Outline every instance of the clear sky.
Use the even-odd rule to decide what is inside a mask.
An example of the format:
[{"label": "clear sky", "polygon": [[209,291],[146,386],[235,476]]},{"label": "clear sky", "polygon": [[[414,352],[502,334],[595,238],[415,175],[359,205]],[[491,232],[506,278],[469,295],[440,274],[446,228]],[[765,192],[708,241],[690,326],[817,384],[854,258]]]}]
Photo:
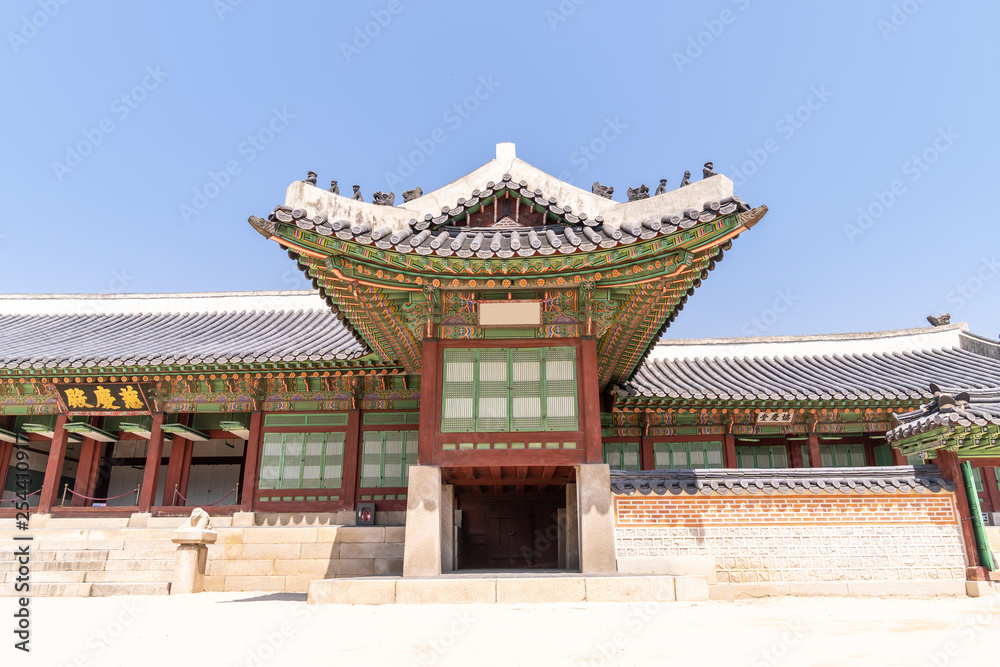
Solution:
[{"label": "clear sky", "polygon": [[235,291],[308,287],[283,251],[248,227],[248,214],[264,216],[283,200],[286,185],[315,169],[323,186],[336,177],[345,193],[357,182],[369,201],[374,190],[435,189],[492,159],[497,141],[515,141],[519,158],[585,188],[598,179],[624,200],[626,188],[665,179],[673,190],[687,168],[699,179],[705,160],[733,179],[743,200],[771,208],[761,224],[739,239],[667,333],[673,337],[802,334],[924,326],[926,314],[948,312],[989,338],[1000,334],[1000,221],[991,203],[999,179],[1000,3],[860,0],[831,3],[739,1],[602,3],[592,0],[486,3],[371,1],[349,3],[218,1],[155,3],[11,0],[3,3],[0,199],[0,292],[29,293]]}]

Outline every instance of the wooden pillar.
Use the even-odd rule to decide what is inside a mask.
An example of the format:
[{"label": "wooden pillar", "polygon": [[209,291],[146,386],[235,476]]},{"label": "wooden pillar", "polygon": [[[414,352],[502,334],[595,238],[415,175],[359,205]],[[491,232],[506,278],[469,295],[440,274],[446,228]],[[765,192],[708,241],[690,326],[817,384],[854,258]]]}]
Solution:
[{"label": "wooden pillar", "polygon": [[[177,490],[180,491],[182,496],[188,495],[187,488],[187,484],[191,474],[191,458],[194,454],[194,440],[184,440],[184,455],[181,461],[181,476],[177,483]],[[183,506],[184,502],[179,495],[175,504]]]},{"label": "wooden pillar", "polygon": [[435,448],[434,444],[437,427],[437,419],[440,413],[441,389],[441,378],[442,374],[439,341],[435,338],[424,338],[422,348],[420,391],[420,421],[418,439],[418,450],[417,465],[432,465],[435,459]]},{"label": "wooden pillar", "polygon": [[803,468],[808,467],[803,460],[802,451],[802,447],[798,441],[786,441],[786,446],[788,447],[790,460],[792,468]]},{"label": "wooden pillar", "polygon": [[897,448],[890,446],[894,465],[899,466],[903,466],[910,465],[906,458]]},{"label": "wooden pillar", "polygon": [[940,448],[936,453],[936,463],[941,469],[944,478],[956,484],[955,497],[961,524],[961,529],[966,549],[968,567],[974,567],[978,565],[978,554],[973,529],[969,504],[957,454]]},{"label": "wooden pillar", "polygon": [[581,347],[581,376],[577,382],[582,391],[582,426],[586,456],[586,462],[591,463],[603,463],[603,452],[601,435],[599,381],[598,363],[596,348],[596,337],[583,337]]},{"label": "wooden pillar", "polygon": [[997,479],[996,473],[996,469],[992,467],[981,467],[979,470],[990,507],[988,511],[993,512],[1000,512],[1000,486]]},{"label": "wooden pillar", "polygon": [[819,443],[819,436],[815,433],[809,433],[808,437],[809,467],[822,467]]},{"label": "wooden pillar", "polygon": [[172,442],[162,503],[163,506],[172,506],[185,504],[183,500],[177,495],[176,491],[184,496],[186,488],[185,470],[189,469],[191,452],[190,441],[173,433]]},{"label": "wooden pillar", "polygon": [[245,448],[245,457],[241,489],[241,496],[237,501],[240,506],[240,511],[245,512],[253,511],[254,499],[258,484],[263,435],[263,415],[261,411],[254,411],[251,415],[249,430],[249,435]]},{"label": "wooden pillar", "polygon": [[[351,410],[348,414],[348,421],[345,436],[343,460],[342,497],[345,502],[344,508],[353,510],[357,508],[359,482],[360,440],[361,410]],[[418,448],[422,436],[418,435]]]},{"label": "wooden pillar", "polygon": [[653,442],[653,438],[647,436],[641,437],[640,446],[640,462],[642,470],[656,470],[655,453]]},{"label": "wooden pillar", "polygon": [[10,469],[10,464],[13,451],[13,443],[2,441],[0,441],[0,494],[5,487],[6,479]]},{"label": "wooden pillar", "polygon": [[148,442],[146,460],[138,508],[140,513],[148,513],[155,502],[155,496],[157,489],[163,449],[164,433],[161,428],[163,423],[164,415],[160,413],[153,415],[150,437]]},{"label": "wooden pillar", "polygon": [[730,434],[726,434],[724,437],[723,460],[723,467],[729,469],[735,469],[739,467],[736,452],[734,435]]},{"label": "wooden pillar", "polygon": [[69,434],[64,428],[68,417],[64,414],[58,414],[46,466],[44,479],[37,512],[44,514],[49,513],[59,500],[61,474],[65,457]]},{"label": "wooden pillar", "polygon": [[78,495],[93,497],[93,487],[96,483],[97,474],[100,461],[101,443],[90,438],[83,438],[78,466],[73,487],[71,506],[89,506],[92,501]]}]

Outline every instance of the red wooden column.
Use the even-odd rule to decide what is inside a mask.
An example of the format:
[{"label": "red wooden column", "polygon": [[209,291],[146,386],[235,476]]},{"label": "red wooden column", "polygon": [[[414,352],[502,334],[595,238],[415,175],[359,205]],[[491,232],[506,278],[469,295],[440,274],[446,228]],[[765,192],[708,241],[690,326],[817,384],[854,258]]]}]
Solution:
[{"label": "red wooden column", "polygon": [[175,494],[175,489],[183,495],[185,491],[183,475],[185,466],[190,464],[190,441],[176,434],[172,434],[172,441],[162,502],[162,506],[173,506],[184,502]]},{"label": "red wooden column", "polygon": [[[348,415],[348,421],[345,436],[343,460],[342,499],[345,503],[345,509],[356,509],[359,480],[358,470],[361,452],[360,442],[361,410],[349,410]],[[421,437],[418,433],[418,449]]]},{"label": "red wooden column", "polygon": [[655,457],[655,452],[653,442],[653,438],[648,436],[642,436],[640,443],[640,462],[642,470],[656,470]]},{"label": "red wooden column", "polygon": [[249,512],[253,510],[253,502],[258,483],[263,434],[262,426],[263,420],[262,412],[256,411],[251,414],[248,440],[246,441],[244,471],[241,488],[241,496],[238,500],[241,512]]},{"label": "red wooden column", "polygon": [[723,459],[723,467],[729,469],[734,469],[739,468],[736,453],[735,442],[735,438],[733,434],[727,434],[724,436]]},{"label": "red wooden column", "polygon": [[993,512],[1000,512],[1000,485],[998,485],[995,468],[991,467],[983,467],[978,469],[982,478],[987,497],[990,507],[988,511]]},{"label": "red wooden column", "polygon": [[13,449],[13,443],[2,441],[0,441],[0,492],[5,486],[6,482],[6,478],[9,472]]},{"label": "red wooden column", "polygon": [[902,466],[909,465],[906,457],[896,448],[890,446],[894,465],[898,466]]},{"label": "red wooden column", "polygon": [[66,452],[69,434],[64,428],[68,418],[63,414],[59,414],[57,418],[46,467],[37,513],[48,514],[59,499],[61,474]]},{"label": "red wooden column", "polygon": [[90,501],[75,494],[92,497],[100,462],[101,443],[90,438],[83,438],[80,456],[73,488],[71,506],[89,506]]},{"label": "red wooden column", "polygon": [[435,441],[437,417],[440,413],[441,387],[442,377],[439,340],[435,338],[423,338],[422,349],[420,391],[420,420],[418,436],[418,452],[417,461],[418,465],[429,465],[434,463],[435,455]]},{"label": "red wooden column", "polygon": [[978,566],[978,554],[972,524],[971,513],[957,454],[940,448],[936,453],[936,463],[941,468],[944,478],[956,483],[955,497],[961,524],[961,528],[967,553],[968,567]]},{"label": "red wooden column", "polygon": [[602,463],[604,459],[602,446],[600,417],[601,413],[600,405],[598,359],[596,351],[596,337],[584,337],[581,342],[582,370],[578,383],[582,391],[582,426],[586,456],[586,462],[591,463]]},{"label": "red wooden column", "polygon": [[148,513],[155,502],[155,496],[157,489],[163,450],[164,434],[161,427],[165,416],[161,413],[153,415],[150,437],[147,448],[147,453],[140,496],[138,509],[140,513]]},{"label": "red wooden column", "polygon": [[819,443],[819,436],[815,433],[809,433],[808,435],[809,467],[822,467]]},{"label": "red wooden column", "polygon": [[[181,460],[180,477],[178,481],[178,489],[181,496],[188,496],[188,484],[194,445],[194,441],[189,440],[185,440],[185,447],[183,451],[183,457]],[[179,496],[174,503],[177,505],[185,504],[184,502]]]}]

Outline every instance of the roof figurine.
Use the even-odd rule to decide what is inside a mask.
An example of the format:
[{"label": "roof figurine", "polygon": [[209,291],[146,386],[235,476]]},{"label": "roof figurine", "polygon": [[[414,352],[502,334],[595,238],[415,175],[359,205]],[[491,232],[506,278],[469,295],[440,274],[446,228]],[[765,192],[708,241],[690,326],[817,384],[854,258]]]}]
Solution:
[{"label": "roof figurine", "polygon": [[334,194],[339,195],[340,193],[338,184],[338,180],[332,180],[330,187],[328,191]]},{"label": "roof figurine", "polygon": [[631,201],[636,201],[649,198],[649,189],[647,185],[643,184],[636,188],[628,188],[627,192],[628,200]]},{"label": "roof figurine", "polygon": [[714,171],[714,164],[710,161],[705,163],[703,170],[703,178],[707,179],[708,178],[717,175]]},{"label": "roof figurine", "polygon": [[384,193],[380,191],[376,191],[373,195],[373,202],[375,205],[386,206],[393,206],[395,197],[394,192]]},{"label": "roof figurine", "polygon": [[655,191],[654,196],[658,196],[666,193],[667,191],[666,184],[668,179],[660,179],[660,182],[658,186]]},{"label": "roof figurine", "polygon": [[423,193],[422,189],[418,186],[413,189],[404,191],[402,195],[404,203],[409,202],[420,197]]},{"label": "roof figurine", "polygon": [[313,171],[308,171],[307,177],[302,181],[310,185],[316,186],[317,178],[317,173]]},{"label": "roof figurine", "polygon": [[690,181],[691,173],[690,171],[684,171],[684,175],[679,187],[682,187],[690,185]]},{"label": "roof figurine", "polygon": [[611,199],[614,192],[613,186],[604,186],[599,183],[599,181],[595,181],[592,187],[592,193],[607,199]]},{"label": "roof figurine", "polygon": [[950,313],[946,313],[940,316],[932,316],[934,315],[927,316],[927,321],[932,325],[936,327],[950,324]]},{"label": "roof figurine", "polygon": [[360,191],[360,185],[353,185],[353,199],[359,201],[364,201],[363,196]]}]

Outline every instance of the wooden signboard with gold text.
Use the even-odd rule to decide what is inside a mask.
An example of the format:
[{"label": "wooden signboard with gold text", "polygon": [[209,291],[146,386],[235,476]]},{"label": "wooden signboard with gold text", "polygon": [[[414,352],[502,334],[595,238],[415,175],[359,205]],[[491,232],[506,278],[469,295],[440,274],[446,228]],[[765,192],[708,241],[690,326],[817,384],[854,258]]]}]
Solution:
[{"label": "wooden signboard with gold text", "polygon": [[140,385],[136,383],[97,383],[75,384],[54,384],[64,411],[71,415],[127,415],[150,414],[150,408]]}]

